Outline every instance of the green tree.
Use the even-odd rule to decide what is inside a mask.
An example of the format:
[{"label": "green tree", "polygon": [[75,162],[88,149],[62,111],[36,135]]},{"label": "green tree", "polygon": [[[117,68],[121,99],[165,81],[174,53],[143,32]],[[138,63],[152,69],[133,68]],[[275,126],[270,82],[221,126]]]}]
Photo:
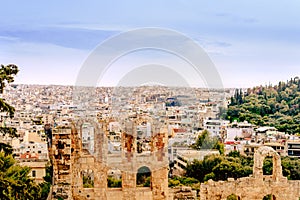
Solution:
[{"label": "green tree", "polygon": [[187,167],[186,168],[186,176],[188,177],[192,177],[202,182],[205,180],[205,176],[208,174],[212,173],[212,169],[217,165],[224,160],[224,157],[223,157],[219,155],[212,155],[210,156],[206,156],[203,161],[198,160],[194,160],[192,163],[188,163]]},{"label": "green tree", "polygon": [[206,149],[214,149],[219,150],[220,154],[224,154],[225,149],[224,148],[224,144],[223,144],[215,137],[211,137],[211,135],[209,131],[208,130],[204,130],[198,137],[195,144],[192,145],[192,148],[197,150]]},{"label": "green tree", "polygon": [[[6,66],[2,65],[1,64],[0,73],[0,94],[2,94],[6,85],[6,84],[10,83],[14,81],[14,77],[18,72],[19,71],[17,66],[12,64]],[[5,113],[9,116],[7,117],[13,117],[15,111],[14,107],[13,107],[7,103],[1,98],[0,99],[0,111],[1,113]],[[12,137],[18,136],[16,134],[16,130],[15,128],[5,127],[0,127],[0,133],[5,134],[3,135],[8,134]],[[5,153],[5,155],[8,155],[12,153],[12,149],[11,146],[8,145],[0,142],[0,151]]]},{"label": "green tree", "polygon": [[86,188],[93,188],[94,186],[94,182],[92,174],[87,173],[83,173],[82,175],[83,187]]},{"label": "green tree", "polygon": [[300,180],[300,160],[299,158],[295,158],[286,157],[282,158],[282,165],[283,175],[287,177],[290,180]]},{"label": "green tree", "polygon": [[218,141],[213,148],[213,149],[217,149],[222,156],[225,152],[225,148],[224,144],[219,141]]},{"label": "green tree", "polygon": [[[227,178],[237,178],[244,177],[248,176],[253,173],[252,170],[254,161],[252,156],[242,156],[238,151],[231,151],[227,156],[221,155],[214,155],[206,156],[203,161],[195,160],[187,165],[185,177],[192,177],[202,182],[207,181],[210,179],[217,181],[220,180],[227,180]],[[282,157],[281,160],[283,175],[287,177],[290,180],[300,180],[300,159],[298,158]],[[264,161],[263,168],[263,173],[266,175],[271,175],[273,167],[272,158],[267,157]]]},{"label": "green tree", "polygon": [[229,152],[228,156],[231,157],[237,158],[235,157],[239,158],[241,156],[239,151],[234,150],[230,152]]},{"label": "green tree", "polygon": [[16,200],[20,199],[24,200],[31,199],[41,199],[41,189],[34,181],[34,180],[29,177],[30,167],[22,167],[16,164],[16,162],[12,156],[13,155],[6,155],[2,152],[0,152],[0,170],[1,168],[0,175],[0,199],[7,200]]},{"label": "green tree", "polygon": [[175,187],[181,185],[180,181],[175,179],[169,179],[168,184],[169,187]]},{"label": "green tree", "polygon": [[169,179],[169,187],[174,187],[183,185],[185,186],[189,186],[193,188],[195,190],[199,190],[200,186],[200,184],[199,180],[198,180],[194,178],[182,176],[176,176]]},{"label": "green tree", "polygon": [[44,182],[39,184],[39,185],[41,189],[41,200],[46,200],[50,191],[50,190],[52,183],[53,166],[49,164],[47,164],[46,167],[46,176],[42,178],[44,178]]},{"label": "green tree", "polygon": [[186,177],[192,177],[197,179],[201,182],[208,181],[210,178],[216,181],[221,180],[227,180],[227,178],[238,178],[248,176],[252,173],[253,157],[242,156],[236,152],[231,152],[228,156],[220,155],[214,155],[206,156],[203,161],[196,160],[188,164],[186,168]]},{"label": "green tree", "polygon": [[248,166],[243,166],[239,158],[227,158],[227,159],[223,161],[213,168],[212,171],[214,174],[215,180],[226,180],[229,178],[235,178],[235,179],[248,176],[252,173],[252,168]]},{"label": "green tree", "polygon": [[227,114],[226,118],[230,120],[231,122],[235,120],[239,121],[243,121],[245,120],[256,125],[263,126],[274,126],[280,131],[286,132],[291,134],[300,133],[300,128],[299,124],[300,120],[299,113],[300,115],[300,82],[299,78],[295,78],[291,81],[283,82],[279,82],[279,84],[274,86],[260,86],[249,89],[248,88],[246,96],[241,92],[243,91],[237,89],[234,94],[231,98],[231,102],[227,109]]},{"label": "green tree", "polygon": [[118,188],[122,187],[122,179],[116,179],[112,177],[108,177],[107,182],[109,188]]},{"label": "green tree", "polygon": [[140,168],[139,167],[136,177],[136,182],[137,186],[149,187],[150,185],[151,176],[151,172],[149,168],[145,166],[144,166]]},{"label": "green tree", "polygon": [[[12,147],[9,145],[4,143],[0,143],[0,200],[24,200],[43,199],[41,195],[41,187],[35,183],[33,179],[29,177],[30,169],[29,167],[22,167],[18,165],[13,157],[12,152]],[[15,76],[19,71],[16,65],[11,64],[5,66],[1,64],[0,71],[0,94],[2,94],[6,85],[13,82]],[[6,113],[9,118],[13,117],[15,111],[14,107],[10,105],[1,98],[0,99],[0,112]],[[16,137],[17,136],[15,128],[8,127],[4,126],[5,127],[0,127],[0,133],[4,135],[7,134],[12,137]]]},{"label": "green tree", "polygon": [[264,195],[263,200],[272,200],[273,198],[274,197],[270,194],[265,196]]}]

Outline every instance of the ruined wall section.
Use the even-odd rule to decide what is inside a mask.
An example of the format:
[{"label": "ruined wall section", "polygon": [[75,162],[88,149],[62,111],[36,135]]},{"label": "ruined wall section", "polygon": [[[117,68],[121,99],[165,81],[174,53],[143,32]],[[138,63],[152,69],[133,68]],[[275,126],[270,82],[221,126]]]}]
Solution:
[{"label": "ruined wall section", "polygon": [[53,183],[52,198],[55,199],[62,198],[68,200],[72,199],[71,189],[72,185],[72,178],[71,167],[72,163],[71,156],[71,129],[66,127],[58,128],[53,130],[52,143],[52,147],[50,150],[50,157],[52,161],[53,167]]},{"label": "ruined wall section", "polygon": [[[220,181],[216,182],[211,180],[204,184],[201,184],[200,195],[200,200],[226,200],[229,195],[234,194],[238,196],[242,200],[261,200],[265,195],[271,194],[275,196],[276,200],[299,200],[300,194],[300,181],[288,181],[286,177],[283,177],[282,173],[281,160],[279,155],[270,147],[260,147],[255,153],[253,171],[253,177],[248,177],[242,178],[235,180],[233,178],[229,178],[228,181]],[[273,174],[269,176],[264,175],[262,170],[264,158],[268,156],[273,156]]]},{"label": "ruined wall section", "polygon": [[[87,119],[77,121],[73,126],[65,129],[58,133],[54,133],[53,146],[50,150],[53,154],[54,178],[54,194],[51,199],[56,199],[60,198],[67,199],[83,200],[90,199],[99,199],[104,200],[108,199],[129,200],[146,199],[160,200],[169,199],[168,188],[168,158],[167,156],[168,132],[161,132],[161,129],[154,129],[158,131],[152,136],[151,141],[152,147],[150,152],[138,154],[137,149],[137,144],[136,121],[128,122],[125,130],[122,134],[122,150],[119,157],[110,157],[116,155],[108,155],[107,141],[108,129],[108,121],[103,121],[97,122]],[[94,129],[94,151],[88,151],[82,147],[82,127],[84,123],[88,123],[92,125]],[[136,180],[138,169],[145,166],[149,168],[151,172],[151,184],[150,188],[136,187]],[[108,170],[116,168],[122,171],[122,188],[108,188],[107,183]],[[89,174],[93,184],[88,187],[84,187],[83,180],[83,174]]]},{"label": "ruined wall section", "polygon": [[[82,200],[85,199],[107,199],[106,193],[107,187],[107,174],[106,159],[107,155],[105,150],[105,131],[106,129],[104,121],[99,123],[92,120],[86,120],[80,120],[73,126],[72,141],[73,148],[72,151],[72,164],[73,162],[72,171],[72,195],[74,199]],[[82,150],[82,140],[81,142],[82,134],[82,125],[85,123],[90,123],[94,128],[95,137],[94,142],[94,155],[91,155],[85,151]],[[90,171],[93,175],[93,182],[94,184],[92,188],[83,188],[83,172]]]},{"label": "ruined wall section", "polygon": [[246,178],[242,178],[235,180],[230,179],[227,181],[223,181],[215,182],[211,180],[206,184],[201,184],[201,189],[200,200],[208,200],[212,199],[219,200],[226,200],[229,195],[234,194],[240,197],[241,200],[262,200],[265,195],[271,194],[275,196],[277,200],[299,200],[299,181],[294,181],[276,182],[272,182],[272,180],[266,181],[258,181],[252,177],[248,177]]},{"label": "ruined wall section", "polygon": [[272,180],[276,182],[283,180],[284,182],[285,178],[284,176],[283,178],[282,172],[281,159],[279,155],[273,148],[264,146],[257,149],[257,150],[254,154],[254,160],[253,173],[253,177],[257,179],[262,179],[264,178],[263,171],[263,163],[265,158],[268,157],[272,157],[273,161],[273,165]]}]

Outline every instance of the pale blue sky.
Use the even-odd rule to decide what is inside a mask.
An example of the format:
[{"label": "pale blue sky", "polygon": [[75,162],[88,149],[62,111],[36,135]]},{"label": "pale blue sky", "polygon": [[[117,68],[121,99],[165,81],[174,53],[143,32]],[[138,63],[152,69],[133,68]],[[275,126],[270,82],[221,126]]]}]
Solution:
[{"label": "pale blue sky", "polygon": [[[61,1],[56,0],[46,1],[37,0],[17,1],[1,1],[0,24],[0,64],[16,63],[20,68],[20,73],[16,79],[16,83],[45,84],[63,84],[74,85],[80,68],[93,49],[106,39],[121,32],[144,27],[155,27],[173,29],[195,40],[209,55],[219,72],[225,87],[248,87],[261,84],[274,83],[280,80],[286,80],[299,75],[300,69],[300,1],[296,0],[279,1],[275,0],[260,0],[238,1],[234,0],[220,1],[215,0],[207,1],[194,0],[190,1],[183,0],[131,1]],[[126,71],[125,67],[130,67],[132,59],[141,59],[144,55],[140,53],[116,62],[115,69]],[[115,84],[121,76],[114,76],[114,70],[109,70],[110,72],[103,81],[104,85]],[[155,63],[159,63],[159,58],[164,56],[157,56],[157,52],[152,54],[147,51],[147,60],[153,56]]]}]

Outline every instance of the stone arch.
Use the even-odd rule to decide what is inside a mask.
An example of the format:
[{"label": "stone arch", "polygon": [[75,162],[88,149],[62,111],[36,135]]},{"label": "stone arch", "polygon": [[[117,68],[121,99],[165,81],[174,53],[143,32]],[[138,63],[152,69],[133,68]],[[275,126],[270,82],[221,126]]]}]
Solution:
[{"label": "stone arch", "polygon": [[151,187],[152,181],[152,172],[150,168],[146,166],[141,166],[143,167],[138,168],[136,175],[136,184],[137,186],[143,184],[145,185],[142,187]]},{"label": "stone arch", "polygon": [[264,146],[257,149],[254,155],[254,159],[253,174],[254,178],[263,179],[263,165],[264,159],[268,156],[272,157],[273,159],[273,170],[272,177],[273,181],[278,181],[283,177],[282,172],[281,159],[279,155],[273,148]]},{"label": "stone arch", "polygon": [[271,194],[267,194],[269,195],[265,195],[262,199],[263,200],[276,200],[276,196]]},{"label": "stone arch", "polygon": [[238,195],[231,193],[233,194],[228,195],[226,199],[227,200],[240,200],[240,197]]}]

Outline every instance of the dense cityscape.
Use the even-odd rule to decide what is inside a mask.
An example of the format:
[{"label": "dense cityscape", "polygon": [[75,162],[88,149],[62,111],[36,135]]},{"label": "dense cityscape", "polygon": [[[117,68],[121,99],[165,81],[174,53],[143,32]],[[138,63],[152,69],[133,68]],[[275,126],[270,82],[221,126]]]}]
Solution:
[{"label": "dense cityscape", "polygon": [[[282,158],[282,176],[290,180],[299,180],[300,138],[296,128],[290,133],[290,126],[285,130],[277,124],[259,124],[258,116],[245,117],[238,108],[242,108],[244,103],[249,103],[248,96],[252,97],[251,102],[255,102],[255,94],[266,99],[276,97],[274,88],[278,89],[289,104],[289,97],[283,94],[292,88],[298,91],[299,80],[297,77],[286,83],[280,82],[280,86],[257,87],[252,90],[246,89],[222,89],[180,88],[157,86],[145,86],[126,88],[101,87],[93,88],[77,88],[72,86],[40,85],[19,85],[11,83],[4,88],[1,97],[3,103],[14,107],[13,112],[2,112],[1,117],[2,127],[11,130],[15,130],[14,135],[1,132],[2,156],[12,155],[18,165],[27,169],[28,176],[40,187],[31,198],[48,199],[57,199],[82,198],[99,199],[108,198],[89,189],[103,187],[109,195],[109,199],[135,195],[139,198],[167,199],[203,199],[204,186],[209,180],[218,181],[237,180],[255,173],[255,162],[252,157],[263,148],[270,148],[274,154],[267,155]],[[265,158],[262,169],[265,176],[275,176],[274,164],[276,160]],[[168,196],[153,195],[155,183],[159,185],[156,190],[168,192]],[[105,173],[106,181],[96,180],[97,174]],[[296,116],[298,107],[290,106],[290,112]],[[267,111],[255,114],[267,120]],[[226,199],[237,199],[241,197],[230,194]],[[126,193],[126,187],[132,188],[132,193]],[[132,175],[133,182],[124,177]],[[274,109],[281,109],[280,105],[274,105]],[[98,162],[102,167],[93,167]],[[264,199],[273,198],[267,194]],[[260,103],[265,108],[269,105]],[[154,177],[156,172],[160,178]],[[77,169],[80,174],[74,174]],[[295,97],[290,98],[297,105],[294,101]]]},{"label": "dense cityscape", "polygon": [[83,1],[76,0],[68,1],[55,0],[49,1],[12,1],[1,1],[0,24],[0,200],[300,200],[300,36],[299,12],[300,1],[247,0],[207,1],[200,0],[104,1],[99,0]]}]

